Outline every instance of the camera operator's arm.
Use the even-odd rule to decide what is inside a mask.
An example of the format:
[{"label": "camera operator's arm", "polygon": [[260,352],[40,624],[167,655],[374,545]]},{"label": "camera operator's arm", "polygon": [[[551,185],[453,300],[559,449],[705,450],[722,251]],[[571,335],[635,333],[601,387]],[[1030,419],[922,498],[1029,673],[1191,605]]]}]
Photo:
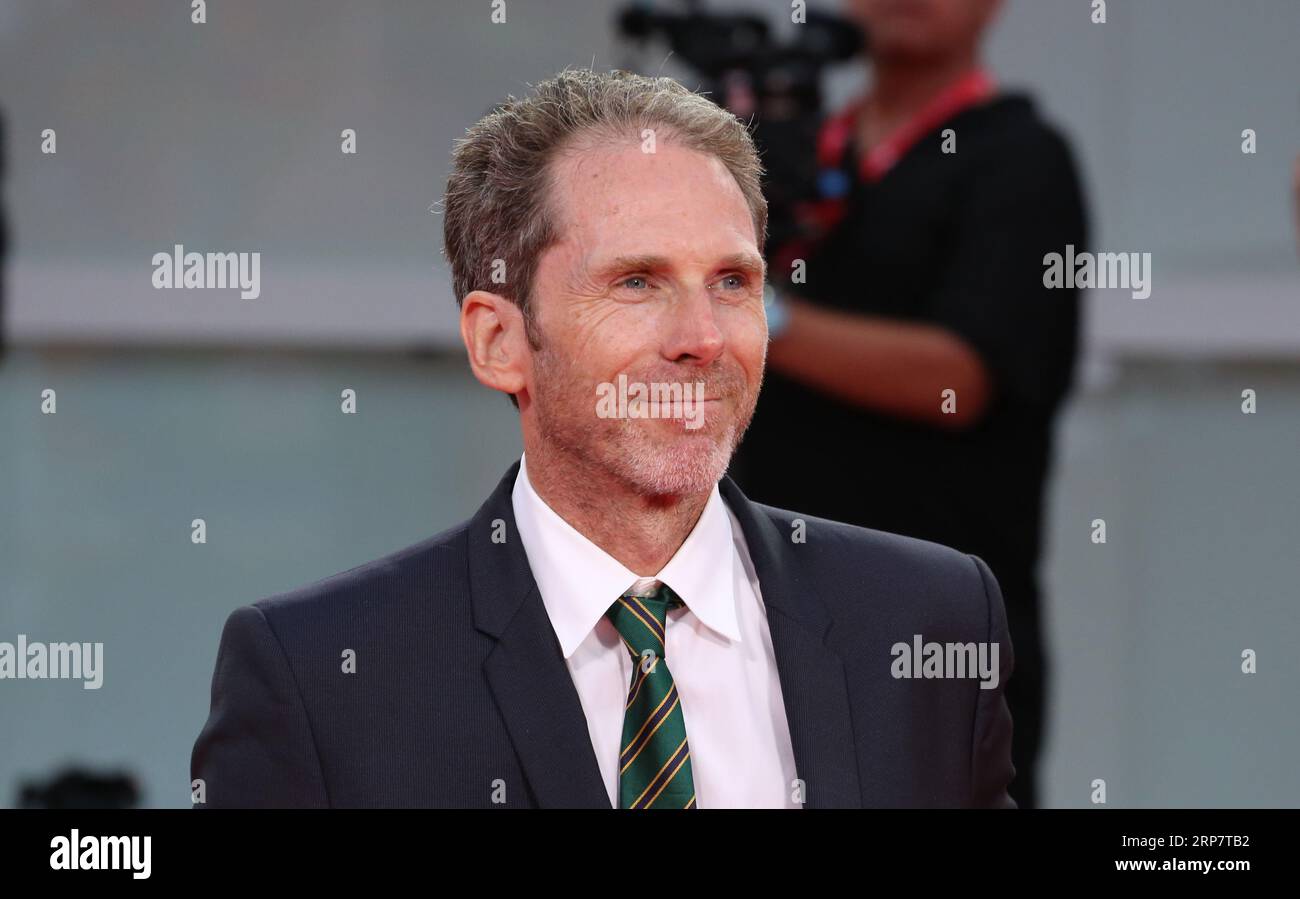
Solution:
[{"label": "camera operator's arm", "polygon": [[[965,427],[980,420],[991,393],[989,373],[975,349],[954,333],[936,325],[836,311],[787,297],[783,300],[789,319],[783,331],[769,345],[768,364],[788,376],[848,402],[876,411],[939,425]],[[955,414],[942,414],[939,394],[948,387],[956,391],[957,401]]]}]

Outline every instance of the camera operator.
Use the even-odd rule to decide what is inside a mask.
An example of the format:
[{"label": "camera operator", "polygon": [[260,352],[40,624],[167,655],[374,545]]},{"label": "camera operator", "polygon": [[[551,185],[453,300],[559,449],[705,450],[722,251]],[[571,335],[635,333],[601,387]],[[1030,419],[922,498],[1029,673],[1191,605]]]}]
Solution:
[{"label": "camera operator", "polygon": [[767,381],[733,471],[752,499],[818,516],[931,540],[976,554],[988,563],[1002,586],[1017,663],[1007,694],[1015,725],[1012,794],[1022,808],[1036,804],[1035,766],[1042,730],[1045,677],[1037,577],[1044,482],[1050,468],[1052,421],[1072,381],[1079,321],[1076,290],[1044,287],[1044,254],[1087,245],[1086,216],[1074,160],[1062,136],[1041,120],[1028,96],[1000,93],[980,60],[979,41],[1000,6],[999,0],[855,0],[846,11],[866,30],[873,77],[867,94],[823,123],[816,144],[824,196],[802,210],[817,236],[772,253]]}]

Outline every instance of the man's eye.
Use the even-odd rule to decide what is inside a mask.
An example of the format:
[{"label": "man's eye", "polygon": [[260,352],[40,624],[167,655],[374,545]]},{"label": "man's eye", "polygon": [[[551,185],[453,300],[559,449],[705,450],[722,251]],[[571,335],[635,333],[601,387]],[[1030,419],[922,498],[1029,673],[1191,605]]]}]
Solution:
[{"label": "man's eye", "polygon": [[735,286],[737,289],[742,288],[746,285],[747,281],[744,275],[738,274],[732,274],[724,277],[724,281],[728,280],[732,280],[736,282]]},{"label": "man's eye", "polygon": [[619,286],[626,286],[634,282],[642,282],[647,287],[649,286],[647,278],[640,276],[629,276],[621,281]]}]

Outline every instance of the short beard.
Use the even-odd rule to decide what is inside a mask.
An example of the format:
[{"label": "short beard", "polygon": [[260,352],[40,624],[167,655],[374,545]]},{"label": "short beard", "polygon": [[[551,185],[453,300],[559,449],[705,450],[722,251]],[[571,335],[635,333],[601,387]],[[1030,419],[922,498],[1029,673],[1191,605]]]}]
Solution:
[{"label": "short beard", "polygon": [[[540,437],[553,453],[579,461],[580,466],[610,474],[641,496],[666,498],[704,493],[713,489],[727,469],[733,455],[755,412],[757,393],[747,394],[742,385],[727,398],[743,403],[738,415],[720,431],[714,431],[707,421],[701,429],[687,429],[685,419],[603,419],[596,416],[596,388],[574,372],[573,365],[544,346],[534,356],[536,388],[535,406]],[[673,433],[672,439],[656,438],[651,429]],[[586,395],[585,405],[572,403],[574,395]],[[711,385],[726,384],[724,378]]]},{"label": "short beard", "polygon": [[739,441],[737,422],[729,423],[721,434],[715,437],[687,430],[682,420],[670,420],[676,436],[666,447],[647,434],[648,427],[664,427],[652,420],[623,419],[611,421],[620,431],[609,443],[616,450],[606,462],[617,476],[644,496],[665,496],[694,495],[711,490],[725,472]]}]

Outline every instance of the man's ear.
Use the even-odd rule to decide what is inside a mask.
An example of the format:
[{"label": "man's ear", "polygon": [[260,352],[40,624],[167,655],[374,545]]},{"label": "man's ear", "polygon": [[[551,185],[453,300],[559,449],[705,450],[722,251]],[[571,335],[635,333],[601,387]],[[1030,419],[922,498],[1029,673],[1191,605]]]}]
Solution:
[{"label": "man's ear", "polygon": [[471,368],[476,378],[487,387],[509,394],[516,394],[524,389],[531,360],[531,350],[528,343],[521,311],[510,299],[487,291],[475,290],[466,295],[461,306],[460,328]]}]

